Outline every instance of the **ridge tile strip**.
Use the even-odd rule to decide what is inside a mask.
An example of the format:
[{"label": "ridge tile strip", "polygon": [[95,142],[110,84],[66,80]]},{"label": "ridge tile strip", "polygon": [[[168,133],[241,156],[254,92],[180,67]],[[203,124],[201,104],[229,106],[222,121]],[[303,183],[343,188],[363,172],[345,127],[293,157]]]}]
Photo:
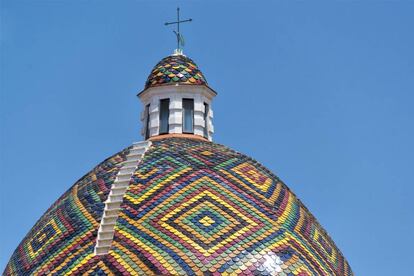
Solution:
[{"label": "ridge tile strip", "polygon": [[132,148],[126,157],[126,158],[114,181],[111,186],[111,190],[106,201],[103,215],[99,226],[97,238],[94,250],[94,255],[105,255],[109,252],[114,235],[114,228],[119,215],[121,203],[128,187],[132,176],[143,158],[145,153],[151,145],[151,141],[134,142]]}]

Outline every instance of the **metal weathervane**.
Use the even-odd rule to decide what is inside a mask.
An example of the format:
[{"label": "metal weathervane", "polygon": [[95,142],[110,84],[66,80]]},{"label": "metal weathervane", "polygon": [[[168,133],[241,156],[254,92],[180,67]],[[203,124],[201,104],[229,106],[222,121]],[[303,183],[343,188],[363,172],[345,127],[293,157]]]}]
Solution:
[{"label": "metal weathervane", "polygon": [[165,25],[171,25],[176,24],[177,26],[177,30],[172,31],[175,33],[177,40],[177,49],[180,53],[184,44],[184,39],[181,33],[180,32],[180,23],[189,22],[193,21],[191,20],[193,19],[180,20],[180,9],[178,6],[177,11],[177,21],[173,22],[166,22]]}]

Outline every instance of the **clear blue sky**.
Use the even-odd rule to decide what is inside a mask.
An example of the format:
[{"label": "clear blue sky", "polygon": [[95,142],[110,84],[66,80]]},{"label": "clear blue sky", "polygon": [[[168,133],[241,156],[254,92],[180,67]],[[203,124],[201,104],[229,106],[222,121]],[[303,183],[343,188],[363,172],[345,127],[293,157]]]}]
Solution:
[{"label": "clear blue sky", "polygon": [[48,207],[79,178],[108,156],[141,139],[139,117],[141,107],[135,95],[141,89],[152,67],[162,58],[171,53],[175,45],[172,29],[162,25],[165,21],[174,19],[177,3],[181,6],[183,17],[192,17],[195,21],[182,27],[186,40],[185,53],[197,62],[212,87],[219,93],[213,105],[215,115],[216,141],[254,157],[283,179],[306,205],[331,235],[350,263],[356,275],[398,275],[411,272],[414,243],[413,194],[414,142],[414,1],[299,1],[207,1],[124,1],[80,0],[40,1],[2,0],[1,4],[1,199],[0,272],[23,237]]}]

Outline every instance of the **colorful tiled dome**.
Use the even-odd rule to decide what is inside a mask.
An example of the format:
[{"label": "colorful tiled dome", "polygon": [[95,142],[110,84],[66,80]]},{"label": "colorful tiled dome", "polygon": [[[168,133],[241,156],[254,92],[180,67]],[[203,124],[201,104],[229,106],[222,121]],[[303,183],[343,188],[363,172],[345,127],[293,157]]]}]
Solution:
[{"label": "colorful tiled dome", "polygon": [[145,88],[176,83],[185,84],[207,85],[207,81],[193,60],[180,54],[169,56],[163,59],[154,67],[146,81]]},{"label": "colorful tiled dome", "polygon": [[153,141],[137,168],[133,170],[121,207],[119,216],[114,227],[115,232],[109,253],[105,255],[94,255],[94,248],[106,198],[123,163],[132,150],[128,148],[106,160],[77,182],[52,205],[30,231],[13,254],[5,270],[5,275],[82,275],[218,275],[222,273],[255,275],[353,275],[349,265],[330,237],[306,208],[280,179],[253,159],[221,145],[199,139],[177,138],[165,138]]}]

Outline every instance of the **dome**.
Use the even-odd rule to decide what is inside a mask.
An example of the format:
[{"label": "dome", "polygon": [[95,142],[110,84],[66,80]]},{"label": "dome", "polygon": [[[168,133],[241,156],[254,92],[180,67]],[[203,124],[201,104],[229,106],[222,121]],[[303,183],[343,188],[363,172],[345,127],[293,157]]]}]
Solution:
[{"label": "dome", "polygon": [[131,171],[131,177],[120,207],[109,252],[103,256],[94,254],[99,226],[111,188],[134,148],[128,147],[104,161],[79,180],[52,205],[29,232],[15,251],[4,271],[5,275],[61,275],[66,274],[119,275],[216,275],[223,273],[253,275],[351,275],[351,268],[333,241],[309,211],[281,180],[256,161],[227,147],[201,139],[166,137],[153,140],[135,169]]},{"label": "dome", "polygon": [[177,83],[182,84],[203,85],[207,85],[206,79],[193,60],[181,54],[176,54],[165,57],[161,60],[153,69],[148,77],[145,85],[145,89],[152,87],[170,84],[175,84]]}]

